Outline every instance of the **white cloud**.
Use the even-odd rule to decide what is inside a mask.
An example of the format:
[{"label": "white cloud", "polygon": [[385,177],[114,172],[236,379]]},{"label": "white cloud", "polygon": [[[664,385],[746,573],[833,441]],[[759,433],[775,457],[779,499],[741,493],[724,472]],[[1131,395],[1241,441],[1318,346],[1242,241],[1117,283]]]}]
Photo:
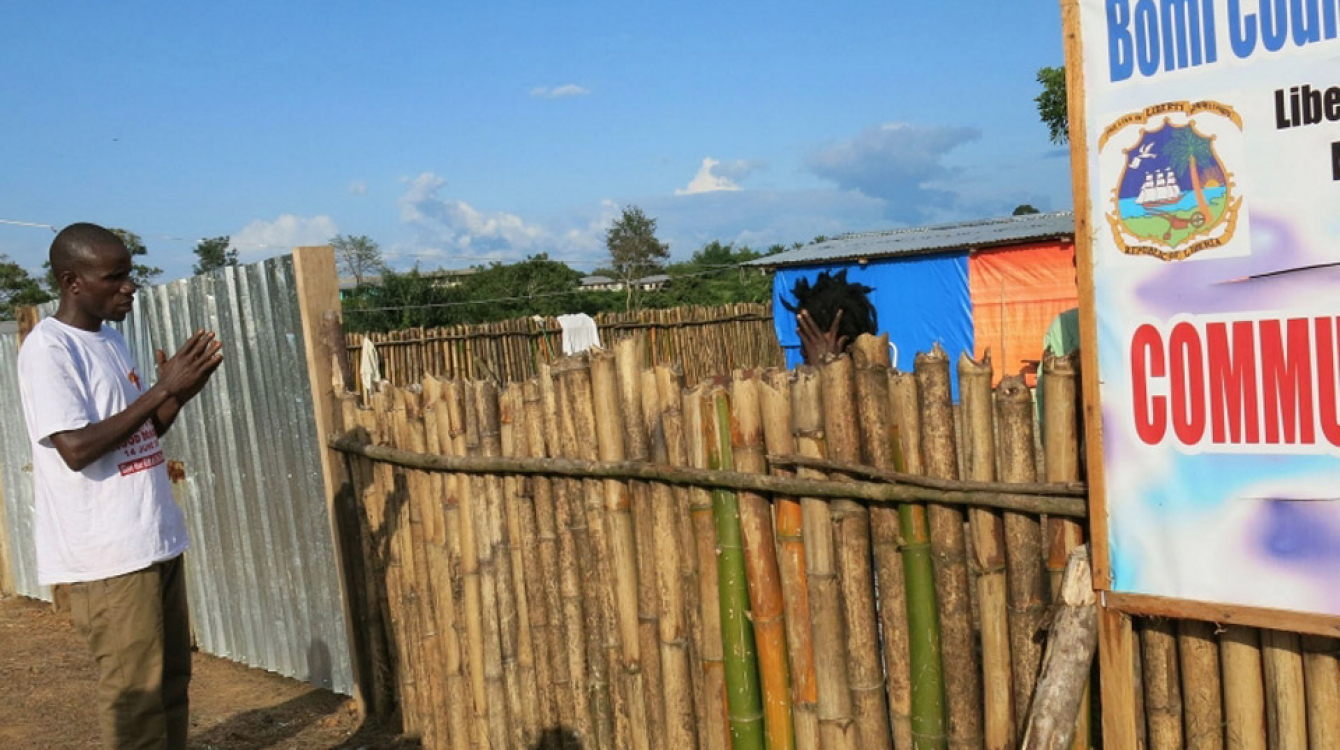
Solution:
[{"label": "white cloud", "polygon": [[232,246],[238,249],[243,257],[250,255],[270,255],[277,250],[286,251],[299,246],[324,245],[340,231],[331,216],[321,215],[308,218],[285,213],[272,221],[258,220],[252,222],[239,231],[232,233]]},{"label": "white cloud", "polygon": [[692,195],[664,196],[635,202],[658,221],[658,237],[670,244],[672,256],[677,259],[686,258],[703,245],[714,240],[763,249],[775,244],[789,245],[795,242],[807,242],[819,235],[831,236],[851,232],[891,228],[892,224],[886,216],[885,202],[853,190],[818,189],[786,191],[720,191]]},{"label": "white cloud", "polygon": [[366,182],[357,180],[351,182],[349,186],[349,192],[354,195],[366,195],[368,189]]},{"label": "white cloud", "polygon": [[455,251],[440,253],[482,260],[516,256],[520,253],[547,251],[550,233],[541,226],[524,221],[520,216],[503,212],[483,212],[462,201],[443,198],[439,194],[446,181],[429,171],[408,181],[408,188],[399,200],[402,222],[415,226],[421,244],[431,248],[447,248]]},{"label": "white cloud", "polygon": [[944,156],[957,147],[978,138],[981,133],[973,127],[933,127],[894,123],[867,129],[851,139],[817,151],[807,161],[809,169],[818,176],[831,180],[842,188],[858,190],[868,196],[886,200],[890,218],[915,223],[955,207],[956,193],[943,183],[957,173],[943,162]]},{"label": "white cloud", "polygon": [[591,91],[585,87],[575,84],[568,84],[550,87],[541,86],[532,88],[530,95],[535,98],[554,99],[565,98],[590,95]]},{"label": "white cloud", "polygon": [[756,166],[742,160],[737,160],[728,164],[723,164],[709,157],[704,158],[696,175],[684,189],[675,189],[675,195],[692,195],[702,193],[722,191],[736,191],[741,190],[738,182],[754,170]]}]

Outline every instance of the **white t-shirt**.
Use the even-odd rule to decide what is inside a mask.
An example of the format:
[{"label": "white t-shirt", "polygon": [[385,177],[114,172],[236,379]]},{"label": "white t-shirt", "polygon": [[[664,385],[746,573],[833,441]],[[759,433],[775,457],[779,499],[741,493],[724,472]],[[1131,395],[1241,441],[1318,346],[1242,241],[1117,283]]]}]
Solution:
[{"label": "white t-shirt", "polygon": [[151,419],[121,445],[77,472],[68,468],[49,438],[52,434],[81,428],[122,412],[147,389],[121,334],[104,324],[98,332],[87,332],[49,317],[40,321],[24,341],[18,359],[20,391],[32,450],[36,520],[35,529],[39,584],[46,585],[97,580],[132,572],[180,555],[189,545],[183,514],[173,499],[164,456]]}]

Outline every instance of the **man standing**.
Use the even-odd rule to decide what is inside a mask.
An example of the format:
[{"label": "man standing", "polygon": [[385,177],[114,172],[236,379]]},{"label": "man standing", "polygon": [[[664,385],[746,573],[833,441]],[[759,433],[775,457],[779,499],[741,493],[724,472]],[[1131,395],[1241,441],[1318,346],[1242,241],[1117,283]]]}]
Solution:
[{"label": "man standing", "polygon": [[51,270],[60,284],[60,304],[55,315],[38,323],[27,337],[18,357],[21,396],[33,454],[38,578],[42,585],[68,584],[72,620],[88,642],[99,667],[98,697],[103,745],[109,750],[185,750],[188,721],[188,687],[191,669],[190,639],[182,555],[189,545],[183,515],[174,502],[159,441],[185,404],[199,393],[223,359],[213,333],[198,331],[170,360],[158,351],[158,381],[148,387],[119,332],[102,323],[123,320],[132,308],[135,291],[130,253],[118,236],[95,224],[79,223],[59,232],[50,249]]}]

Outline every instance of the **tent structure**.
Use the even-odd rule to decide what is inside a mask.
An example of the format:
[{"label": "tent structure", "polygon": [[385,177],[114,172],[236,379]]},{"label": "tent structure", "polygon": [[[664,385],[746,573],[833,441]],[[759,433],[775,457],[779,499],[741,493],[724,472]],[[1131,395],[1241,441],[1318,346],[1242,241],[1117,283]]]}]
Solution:
[{"label": "tent structure", "polygon": [[1078,305],[1074,270],[1073,215],[1068,211],[849,235],[755,260],[748,265],[774,268],[774,316],[778,337],[791,367],[802,362],[795,317],[781,302],[793,302],[792,289],[801,278],[813,281],[820,273],[847,270],[847,280],[874,288],[869,297],[877,312],[880,332],[889,334],[899,368],[910,371],[914,355],[938,342],[953,356],[966,349],[979,358],[990,348],[996,381],[1004,374],[1031,373],[1040,357],[1045,330],[1057,313]]}]

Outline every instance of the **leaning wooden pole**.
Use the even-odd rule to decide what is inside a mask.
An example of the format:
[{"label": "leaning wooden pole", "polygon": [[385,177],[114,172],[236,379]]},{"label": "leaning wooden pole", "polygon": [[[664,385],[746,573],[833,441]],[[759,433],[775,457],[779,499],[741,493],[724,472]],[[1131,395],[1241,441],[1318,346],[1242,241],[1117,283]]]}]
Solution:
[{"label": "leaning wooden pole", "polygon": [[[690,750],[697,748],[690,654],[682,557],[691,551],[682,548],[681,525],[676,505],[680,500],[673,486],[658,482],[650,485],[651,522],[650,537],[638,541],[651,547],[656,573],[656,593],[659,616],[657,621],[662,685],[662,712],[664,719],[664,744],[667,748]],[[671,464],[669,440],[683,441],[678,423],[671,426],[665,418],[656,372],[647,368],[640,373],[642,417],[648,443],[648,458],[655,463]]]},{"label": "leaning wooden pole", "polygon": [[[1016,745],[1016,728],[1013,704],[1006,567],[1006,548],[1004,522],[1000,511],[986,508],[970,508],[968,512],[973,567],[976,578],[984,694],[984,739],[987,750],[1003,750]],[[994,481],[996,477],[996,450],[995,413],[991,385],[993,371],[989,351],[979,362],[964,352],[958,363],[961,408],[964,431],[964,463],[967,480]]]},{"label": "leaning wooden pole", "polygon": [[[1048,598],[1043,566],[1043,532],[1040,518],[1033,514],[1005,511],[1003,515],[1007,574],[1012,689],[1016,726],[1024,726],[1042,658],[1043,631]],[[1007,376],[997,385],[996,404],[999,417],[999,454],[1000,480],[1013,483],[1032,483],[1036,480],[1035,421],[1032,395],[1022,376]]]},{"label": "leaning wooden pole", "polygon": [[[639,623],[639,569],[632,511],[632,495],[629,483],[607,479],[603,484],[605,525],[611,566],[610,571],[617,628],[617,648],[611,651],[611,669],[621,682],[620,689],[615,694],[623,700],[616,721],[622,716],[627,723],[628,747],[645,750],[649,747],[648,716],[643,670],[642,645]],[[594,427],[599,459],[609,461],[621,461],[625,459],[624,419],[619,400],[619,389],[613,352],[594,350],[591,354],[591,375]]]},{"label": "leaning wooden pole", "polygon": [[[963,510],[941,504],[930,504],[929,509],[932,554],[935,563],[936,587],[940,608],[950,749],[981,748],[983,740],[981,712],[982,689],[972,625]],[[947,479],[958,478],[958,462],[951,394],[948,356],[937,343],[931,353],[919,353],[915,359],[915,371],[922,401],[922,445],[927,475]]]},{"label": "leaning wooden pole", "polygon": [[[782,587],[776,549],[771,508],[766,496],[752,492],[739,492],[738,497],[740,527],[744,549],[751,616],[756,642],[764,711],[766,743],[769,750],[791,750],[795,747]],[[725,436],[731,443],[735,471],[767,473],[760,403],[758,373],[747,370],[736,370],[733,375],[730,403],[731,411]]]},{"label": "leaning wooden pole", "polygon": [[[876,613],[869,512],[863,505],[851,500],[838,499],[831,503],[839,576],[848,642],[848,675],[859,740],[862,748],[892,748],[892,737]],[[821,367],[821,391],[824,429],[830,458],[845,463],[859,463],[862,458],[855,397],[854,364],[850,355],[829,358]]]},{"label": "leaning wooden pole", "polygon": [[1091,671],[1098,638],[1097,605],[1086,547],[1073,550],[1070,556],[1058,600],[1058,606],[1048,639],[1042,672],[1022,745],[1022,750],[1061,750],[1072,745],[1077,725],[1076,716],[1084,707],[1084,689]]},{"label": "leaning wooden pole", "polygon": [[[713,510],[718,542],[717,554],[718,584],[727,702],[732,750],[762,750],[765,746],[763,706],[755,637],[751,622],[748,577],[737,494],[733,491],[718,489],[713,491]],[[709,390],[704,397],[704,437],[708,451],[708,468],[715,470],[733,471],[734,467],[730,436],[730,393],[721,385]]]},{"label": "leaning wooden pole", "polygon": [[[869,510],[873,558],[880,602],[878,609],[882,639],[883,666],[887,682],[887,693],[893,744],[897,748],[913,748],[914,742],[911,719],[912,698],[906,576],[899,546],[901,537],[897,508],[876,505]],[[896,430],[889,390],[890,363],[888,338],[887,334],[879,336],[861,335],[851,349],[856,365],[856,396],[862,460],[867,465],[897,471],[904,470],[898,451]]]},{"label": "leaning wooden pole", "polygon": [[[827,501],[802,496],[803,528],[816,670],[818,713],[822,746],[827,750],[850,750],[860,747],[852,706],[848,666],[846,626],[843,613],[831,513]],[[822,403],[820,397],[820,375],[817,367],[803,366],[796,369],[796,378],[792,388],[792,427],[797,450],[800,455],[815,458],[826,458]],[[802,468],[797,471],[799,477],[821,478],[825,475],[817,470]]]},{"label": "leaning wooden pole", "polygon": [[[941,750],[947,747],[942,645],[934,569],[926,508],[923,504],[905,503],[898,507],[901,554],[905,577],[911,701],[910,723],[915,750]],[[889,378],[890,405],[895,429],[895,446],[907,472],[914,474],[924,473],[925,467],[921,441],[921,400],[916,377],[910,373],[891,372]]]},{"label": "leaning wooden pole", "polygon": [[[815,666],[809,590],[805,575],[806,557],[803,539],[803,517],[800,503],[791,496],[774,496],[776,536],[780,576],[785,609],[786,638],[790,662],[792,711],[797,750],[818,750],[820,746]],[[793,376],[788,370],[765,370],[760,388],[764,437],[768,454],[789,455],[795,453],[795,443],[791,430],[791,383]],[[773,467],[774,474],[790,476],[790,469]]]}]

